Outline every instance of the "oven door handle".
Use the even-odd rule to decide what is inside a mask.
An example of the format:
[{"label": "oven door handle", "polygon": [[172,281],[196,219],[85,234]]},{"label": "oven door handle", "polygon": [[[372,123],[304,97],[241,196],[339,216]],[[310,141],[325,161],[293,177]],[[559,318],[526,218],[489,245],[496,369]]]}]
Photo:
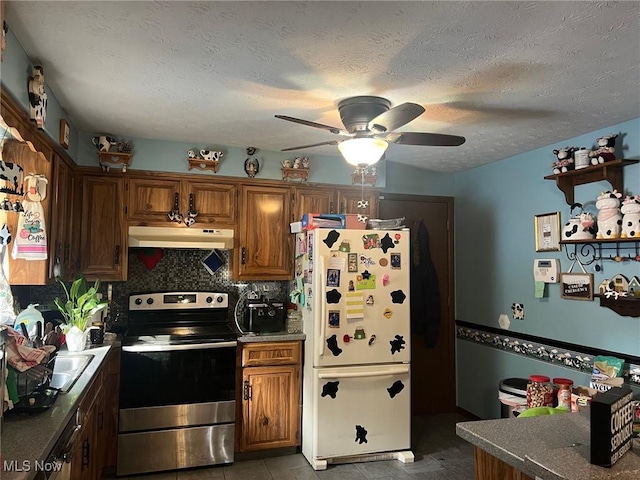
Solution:
[{"label": "oven door handle", "polygon": [[190,344],[166,345],[139,345],[123,346],[122,349],[125,352],[133,352],[137,353],[148,352],[173,351],[180,350],[192,350],[215,349],[231,347],[236,347],[238,342],[236,341],[226,341],[222,342]]}]

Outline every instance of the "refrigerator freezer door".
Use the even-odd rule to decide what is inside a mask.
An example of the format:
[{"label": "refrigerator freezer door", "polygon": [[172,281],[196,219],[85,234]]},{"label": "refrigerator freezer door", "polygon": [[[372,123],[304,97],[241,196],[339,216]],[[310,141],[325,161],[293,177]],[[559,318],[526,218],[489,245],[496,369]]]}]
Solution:
[{"label": "refrigerator freezer door", "polygon": [[[314,391],[318,396],[309,407],[315,409],[314,426],[311,432],[303,432],[303,453],[318,459],[403,450],[410,448],[410,368],[408,364],[397,365],[377,365],[369,367],[349,367],[314,369]],[[304,445],[305,440],[314,442],[315,448],[311,449]],[[306,436],[314,436],[312,440]]]},{"label": "refrigerator freezer door", "polygon": [[313,366],[321,367],[397,363],[410,361],[410,311],[409,296],[410,252],[409,248],[410,230],[381,231],[367,230],[338,230],[320,229],[313,231],[312,252],[311,273],[312,312],[306,312],[305,333],[312,344]]}]

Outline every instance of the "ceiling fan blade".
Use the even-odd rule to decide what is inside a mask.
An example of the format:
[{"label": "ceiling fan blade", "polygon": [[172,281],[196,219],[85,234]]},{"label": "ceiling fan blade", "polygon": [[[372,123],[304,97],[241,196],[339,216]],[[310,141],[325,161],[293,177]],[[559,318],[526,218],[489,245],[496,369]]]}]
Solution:
[{"label": "ceiling fan blade", "polygon": [[289,151],[302,149],[326,145],[336,145],[342,141],[340,140],[331,140],[333,141],[328,141],[312,144],[300,146],[286,148],[281,150],[282,151]]},{"label": "ceiling fan blade", "polygon": [[383,133],[392,131],[410,122],[422,114],[426,110],[421,105],[408,102],[392,108],[374,118],[369,122],[368,127],[369,130],[375,133]]},{"label": "ceiling fan blade", "polygon": [[385,135],[376,135],[376,138],[381,138],[391,143],[422,146],[457,146],[461,145],[466,141],[465,137],[453,135],[431,133],[413,132],[393,132]]},{"label": "ceiling fan blade", "polygon": [[282,115],[275,115],[276,118],[282,119],[288,121],[326,130],[334,134],[343,135],[351,135],[347,131],[339,128],[326,125],[293,117]]}]

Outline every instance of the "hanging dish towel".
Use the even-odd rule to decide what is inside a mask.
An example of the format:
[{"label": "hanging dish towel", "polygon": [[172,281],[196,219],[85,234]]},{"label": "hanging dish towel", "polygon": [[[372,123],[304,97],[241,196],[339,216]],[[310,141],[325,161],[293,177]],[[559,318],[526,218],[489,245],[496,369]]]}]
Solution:
[{"label": "hanging dish towel", "polygon": [[41,202],[46,196],[46,188],[47,180],[44,175],[37,175],[31,174],[25,177],[26,188],[25,199],[22,204],[24,211],[19,214],[17,232],[12,253],[13,259],[40,260],[47,260],[47,239],[43,208]]}]

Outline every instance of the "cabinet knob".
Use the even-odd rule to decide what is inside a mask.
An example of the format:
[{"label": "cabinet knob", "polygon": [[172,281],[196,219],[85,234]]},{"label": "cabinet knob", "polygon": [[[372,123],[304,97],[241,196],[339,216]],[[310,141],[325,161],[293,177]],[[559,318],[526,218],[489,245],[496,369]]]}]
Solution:
[{"label": "cabinet knob", "polygon": [[262,421],[262,425],[265,426],[267,426],[269,423],[269,419],[267,417],[263,417]]},{"label": "cabinet knob", "polygon": [[120,245],[116,245],[114,251],[114,264],[118,264],[120,259]]},{"label": "cabinet knob", "polygon": [[246,264],[246,247],[242,247],[241,252],[241,264],[244,265]]}]

